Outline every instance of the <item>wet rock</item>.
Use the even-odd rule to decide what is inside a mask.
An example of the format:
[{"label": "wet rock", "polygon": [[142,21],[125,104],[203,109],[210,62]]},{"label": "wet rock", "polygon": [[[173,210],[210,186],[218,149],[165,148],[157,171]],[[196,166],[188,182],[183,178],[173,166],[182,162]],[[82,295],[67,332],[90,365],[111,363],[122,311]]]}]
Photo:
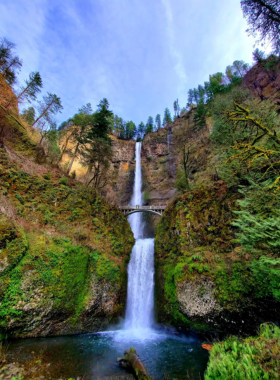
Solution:
[{"label": "wet rock", "polygon": [[191,282],[187,282],[177,283],[177,294],[181,312],[189,317],[202,317],[211,316],[219,314],[222,310],[214,295],[215,289],[214,283],[210,280],[201,278],[199,281]]}]

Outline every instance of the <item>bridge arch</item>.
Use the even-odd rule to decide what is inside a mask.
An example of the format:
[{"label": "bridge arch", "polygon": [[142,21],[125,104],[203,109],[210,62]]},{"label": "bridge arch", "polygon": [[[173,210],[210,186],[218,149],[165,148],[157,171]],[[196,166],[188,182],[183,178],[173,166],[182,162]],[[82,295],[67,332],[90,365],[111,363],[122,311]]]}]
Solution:
[{"label": "bridge arch", "polygon": [[154,214],[160,216],[162,216],[165,206],[141,206],[135,205],[137,206],[124,206],[120,207],[121,210],[125,216],[128,216],[138,212],[146,212]]}]

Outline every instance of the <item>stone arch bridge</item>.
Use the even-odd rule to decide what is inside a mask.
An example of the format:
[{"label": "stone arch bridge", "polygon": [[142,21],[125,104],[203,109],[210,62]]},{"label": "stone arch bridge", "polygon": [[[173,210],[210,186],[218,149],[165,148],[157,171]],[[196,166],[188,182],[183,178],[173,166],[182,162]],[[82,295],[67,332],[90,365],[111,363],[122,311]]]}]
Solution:
[{"label": "stone arch bridge", "polygon": [[119,207],[125,216],[128,216],[134,213],[141,212],[147,212],[160,216],[162,216],[163,212],[166,207],[167,206],[144,206],[137,205],[133,206],[123,206]]}]

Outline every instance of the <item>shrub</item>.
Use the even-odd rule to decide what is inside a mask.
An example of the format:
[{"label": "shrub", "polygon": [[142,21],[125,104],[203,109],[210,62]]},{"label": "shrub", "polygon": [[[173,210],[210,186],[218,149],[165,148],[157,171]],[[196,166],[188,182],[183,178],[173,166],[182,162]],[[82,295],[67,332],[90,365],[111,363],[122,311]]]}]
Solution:
[{"label": "shrub", "polygon": [[51,178],[51,172],[47,172],[49,173],[43,175],[43,178],[47,180],[50,180]]},{"label": "shrub", "polygon": [[68,177],[64,176],[62,176],[59,181],[59,185],[60,184],[67,186],[69,183],[69,181]]}]

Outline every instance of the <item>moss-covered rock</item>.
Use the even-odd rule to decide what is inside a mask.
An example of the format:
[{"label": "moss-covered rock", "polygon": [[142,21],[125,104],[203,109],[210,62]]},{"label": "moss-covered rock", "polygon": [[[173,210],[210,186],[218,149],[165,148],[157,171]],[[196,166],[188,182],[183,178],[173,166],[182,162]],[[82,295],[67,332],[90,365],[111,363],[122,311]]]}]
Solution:
[{"label": "moss-covered rock", "polygon": [[251,332],[258,327],[261,322],[266,321],[276,320],[280,310],[280,305],[275,281],[265,281],[264,277],[256,268],[262,259],[257,255],[250,255],[237,246],[232,222],[235,215],[233,211],[237,209],[236,195],[229,192],[225,183],[221,181],[212,186],[194,190],[183,195],[175,200],[166,210],[157,227],[155,243],[156,257],[156,308],[159,321],[184,328],[191,328],[207,330],[212,329],[230,332],[246,331]]},{"label": "moss-covered rock", "polygon": [[0,175],[2,204],[0,222],[1,239],[0,240],[0,333],[18,337],[54,335],[96,331],[104,327],[110,321],[123,313],[126,294],[126,267],[134,240],[129,224],[120,211],[107,203],[98,195],[72,180],[65,185],[58,176],[46,179],[26,173],[13,164],[4,165]]}]

